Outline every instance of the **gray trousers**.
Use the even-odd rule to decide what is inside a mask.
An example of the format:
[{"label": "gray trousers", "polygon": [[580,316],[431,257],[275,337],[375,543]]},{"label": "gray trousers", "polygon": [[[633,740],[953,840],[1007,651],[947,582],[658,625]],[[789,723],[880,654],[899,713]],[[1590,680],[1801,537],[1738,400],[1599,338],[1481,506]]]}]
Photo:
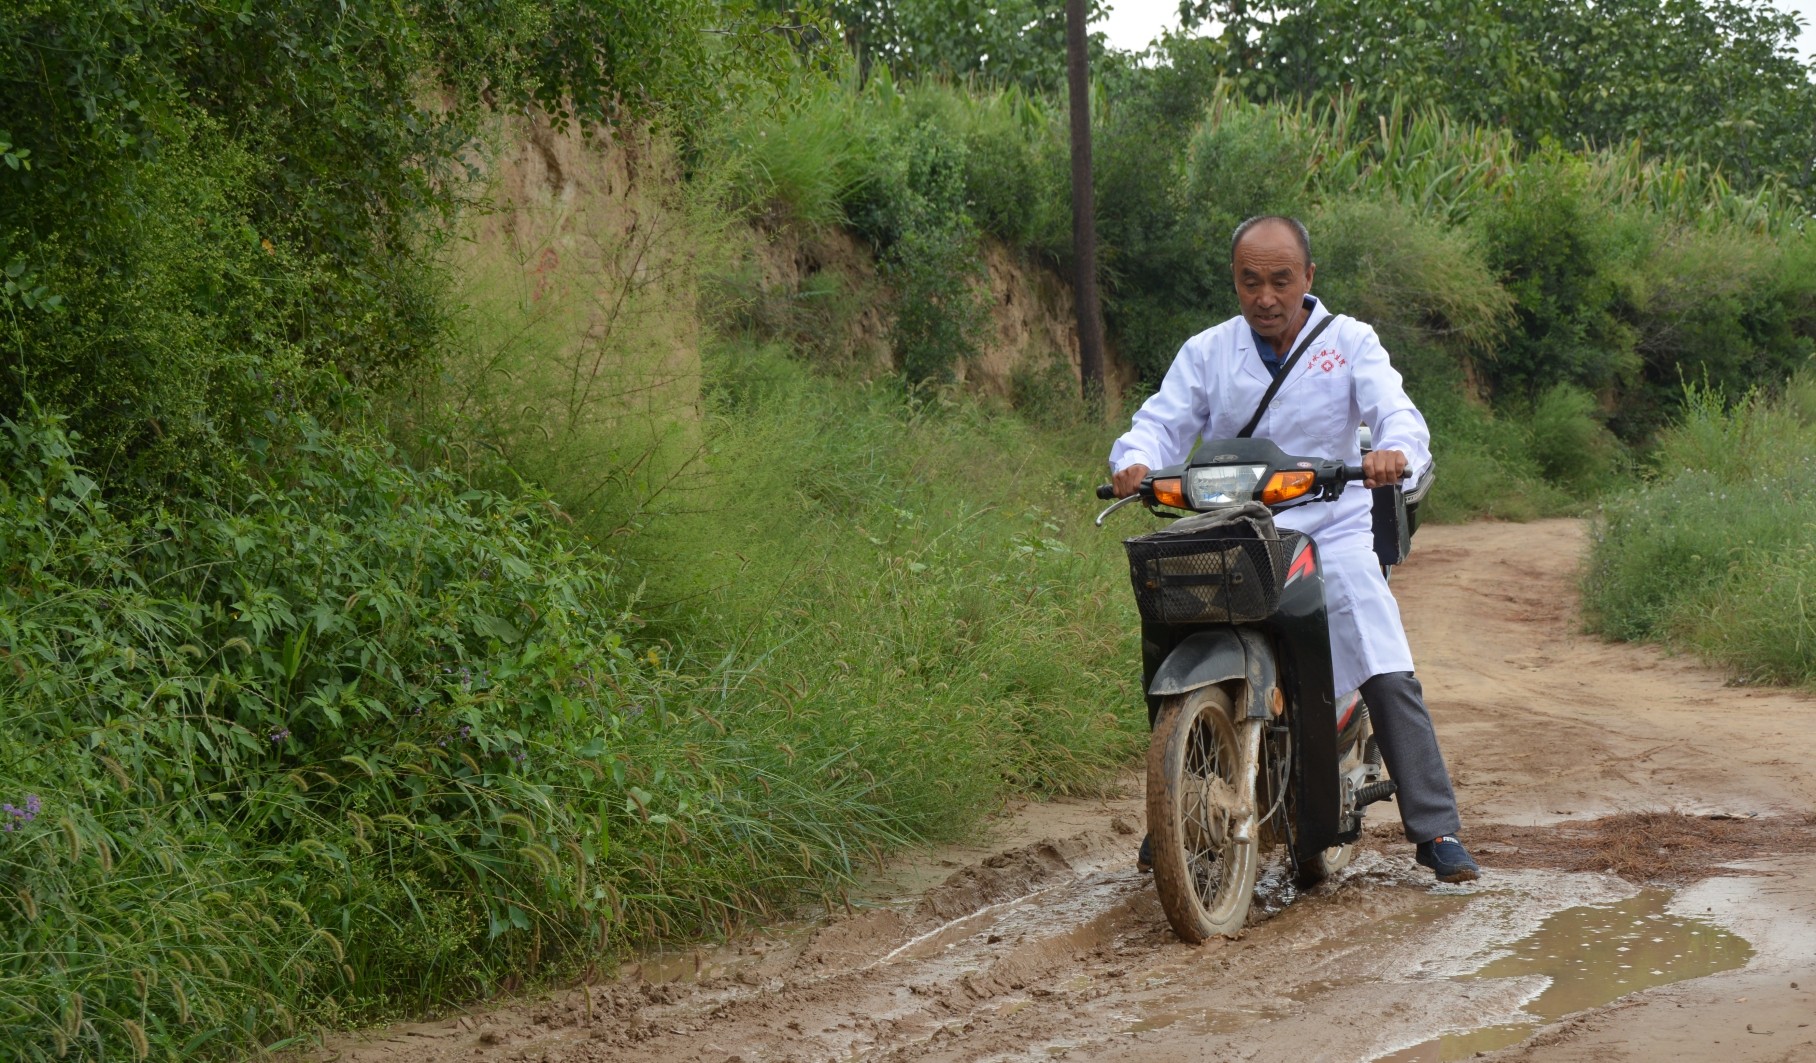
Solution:
[{"label": "gray trousers", "polygon": [[1460,821],[1455,796],[1419,682],[1411,671],[1378,674],[1363,682],[1361,689],[1389,776],[1398,784],[1396,799],[1407,840],[1418,843],[1460,831]]}]

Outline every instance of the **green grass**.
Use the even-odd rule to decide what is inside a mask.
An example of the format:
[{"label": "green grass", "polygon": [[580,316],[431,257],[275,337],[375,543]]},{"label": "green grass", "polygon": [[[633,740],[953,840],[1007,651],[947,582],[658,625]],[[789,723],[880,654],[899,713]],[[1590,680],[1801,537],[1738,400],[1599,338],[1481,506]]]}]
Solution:
[{"label": "green grass", "polygon": [[710,453],[675,501],[626,545],[660,579],[670,610],[650,613],[679,636],[757,658],[770,681],[813,692],[801,704],[817,706],[850,729],[921,810],[918,831],[949,831],[1007,792],[1080,792],[1096,789],[1133,749],[1141,722],[1135,699],[1133,623],[1117,538],[1090,525],[1104,434],[1081,427],[1041,430],[977,400],[933,392],[904,394],[899,383],[855,384],[812,374],[776,348],[739,343],[709,355]]},{"label": "green grass", "polygon": [[1749,679],[1807,685],[1816,683],[1816,628],[1810,616],[1816,605],[1816,558],[1810,542],[1816,523],[1816,432],[1809,417],[1807,382],[1795,381],[1784,399],[1751,397],[1730,406],[1716,392],[1691,390],[1681,422],[1664,434],[1653,460],[1655,475],[1644,484],[1604,503],[1596,522],[1583,592],[1592,629],[1613,637],[1659,641],[1695,652]]}]

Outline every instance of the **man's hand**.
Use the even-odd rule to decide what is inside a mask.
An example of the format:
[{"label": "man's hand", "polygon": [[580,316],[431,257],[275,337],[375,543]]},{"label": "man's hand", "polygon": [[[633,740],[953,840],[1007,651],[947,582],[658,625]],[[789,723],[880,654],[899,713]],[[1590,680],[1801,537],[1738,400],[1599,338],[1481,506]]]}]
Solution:
[{"label": "man's hand", "polygon": [[1372,489],[1382,486],[1399,484],[1405,476],[1408,466],[1408,460],[1402,452],[1394,450],[1376,450],[1364,455],[1361,466],[1365,475],[1364,484],[1366,488]]},{"label": "man's hand", "polygon": [[1112,483],[1116,498],[1124,498],[1135,494],[1142,480],[1147,477],[1150,471],[1146,465],[1136,464],[1114,473]]}]

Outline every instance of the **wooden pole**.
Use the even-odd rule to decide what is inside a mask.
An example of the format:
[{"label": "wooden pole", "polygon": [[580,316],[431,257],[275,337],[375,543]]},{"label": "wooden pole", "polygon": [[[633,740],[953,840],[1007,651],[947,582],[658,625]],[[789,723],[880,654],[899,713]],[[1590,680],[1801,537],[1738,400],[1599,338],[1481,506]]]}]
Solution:
[{"label": "wooden pole", "polygon": [[1105,391],[1103,336],[1095,265],[1096,253],[1087,41],[1087,0],[1066,0],[1073,226],[1074,290],[1078,329],[1081,386],[1084,399],[1094,407],[1101,406]]}]

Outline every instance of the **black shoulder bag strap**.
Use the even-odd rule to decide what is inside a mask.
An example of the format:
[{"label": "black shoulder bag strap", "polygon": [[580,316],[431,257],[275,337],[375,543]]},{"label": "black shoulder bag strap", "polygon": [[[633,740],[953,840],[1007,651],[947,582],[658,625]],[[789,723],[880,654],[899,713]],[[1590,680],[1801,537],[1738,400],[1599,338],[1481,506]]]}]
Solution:
[{"label": "black shoulder bag strap", "polygon": [[1237,434],[1238,438],[1250,438],[1264,413],[1307,349],[1334,319],[1335,314],[1327,314],[1302,339],[1263,395],[1253,415],[1245,427]]}]

